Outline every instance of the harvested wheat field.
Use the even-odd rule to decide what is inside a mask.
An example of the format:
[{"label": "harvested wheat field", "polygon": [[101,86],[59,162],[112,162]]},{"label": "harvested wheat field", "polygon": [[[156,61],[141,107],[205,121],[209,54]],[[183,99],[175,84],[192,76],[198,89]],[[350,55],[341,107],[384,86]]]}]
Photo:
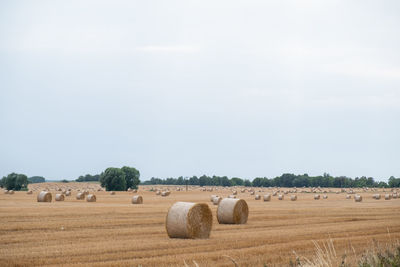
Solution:
[{"label": "harvested wheat field", "polygon": [[[400,198],[378,200],[373,198],[374,193],[384,194],[381,189],[377,191],[365,190],[353,190],[362,197],[362,202],[355,202],[353,198],[346,199],[347,192],[336,193],[335,188],[326,193],[330,198],[314,200],[314,194],[308,189],[296,191],[297,201],[291,201],[289,196],[280,201],[277,196],[272,196],[271,201],[255,200],[250,191],[237,189],[237,198],[243,199],[247,202],[249,213],[247,224],[218,224],[216,213],[218,206],[210,202],[210,194],[226,197],[232,194],[232,190],[228,188],[214,188],[212,192],[193,187],[187,191],[165,186],[148,186],[140,187],[137,193],[127,192],[118,192],[114,195],[104,191],[99,191],[100,185],[90,183],[86,184],[73,183],[63,184],[48,183],[29,185],[34,194],[23,192],[16,192],[12,195],[0,193],[0,261],[2,266],[49,266],[53,265],[74,266],[181,266],[194,266],[196,262],[200,266],[234,266],[232,259],[240,266],[286,266],[298,256],[312,257],[315,253],[314,241],[321,242],[332,239],[338,256],[347,255],[360,255],[369,243],[374,239],[381,241],[395,240],[400,238]],[[211,234],[209,239],[174,239],[168,237],[165,227],[166,216],[169,208],[177,201],[200,203],[207,203],[212,212],[213,218]],[[89,202],[75,199],[78,190],[96,194],[97,202]],[[37,194],[45,188],[53,194],[53,202],[37,202]],[[65,201],[54,201],[54,195],[64,189],[72,189],[72,196],[65,196]],[[143,205],[133,205],[131,201],[134,194],[140,194],[143,198]],[[280,189],[254,188],[260,194],[272,193]],[[155,190],[164,191],[168,189],[172,193],[166,197],[157,196]]]}]

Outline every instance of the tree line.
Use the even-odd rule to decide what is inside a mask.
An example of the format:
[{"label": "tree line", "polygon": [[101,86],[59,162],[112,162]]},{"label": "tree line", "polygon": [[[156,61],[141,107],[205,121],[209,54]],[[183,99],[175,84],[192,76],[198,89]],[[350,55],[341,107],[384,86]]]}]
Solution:
[{"label": "tree line", "polygon": [[149,180],[141,183],[145,185],[154,185],[158,184],[165,185],[188,185],[211,186],[243,186],[266,187],[271,187],[275,186],[280,187],[331,187],[337,188],[360,187],[400,187],[400,178],[390,177],[388,183],[375,181],[373,177],[361,177],[351,178],[344,176],[334,177],[326,173],[320,176],[309,176],[308,174],[298,175],[286,173],[274,178],[260,177],[254,178],[253,181],[236,177],[230,178],[226,176],[208,176],[204,175],[199,177],[195,176],[185,178],[181,176],[177,178],[167,178],[163,179],[154,177]]}]

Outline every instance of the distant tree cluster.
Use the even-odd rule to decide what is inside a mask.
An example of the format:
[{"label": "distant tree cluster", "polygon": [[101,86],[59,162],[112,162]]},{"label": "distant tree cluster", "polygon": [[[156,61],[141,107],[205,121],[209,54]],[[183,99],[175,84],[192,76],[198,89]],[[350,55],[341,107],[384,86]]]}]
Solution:
[{"label": "distant tree cluster", "polygon": [[33,177],[29,177],[28,180],[29,183],[44,183],[46,181],[44,177],[40,176],[31,176]]},{"label": "distant tree cluster", "polygon": [[74,181],[79,182],[87,182],[96,181],[100,181],[100,174],[93,175],[87,174],[84,176],[80,176]]},{"label": "distant tree cluster", "polygon": [[124,191],[129,188],[136,189],[140,182],[140,173],[137,169],[130,167],[125,166],[121,168],[107,168],[105,171],[101,173],[100,178],[101,185],[109,191]]},{"label": "distant tree cluster", "polygon": [[[253,181],[243,179],[235,177],[230,179],[226,176],[213,176],[211,177],[204,175],[200,177],[194,176],[187,178],[187,185],[212,186],[234,186],[239,185],[259,187],[271,187],[275,186],[280,187],[331,187],[337,188],[362,187],[400,187],[400,178],[391,177],[388,184],[385,182],[377,182],[371,177],[357,177],[354,179],[343,176],[337,177],[333,177],[326,173],[321,176],[310,176],[307,174],[300,175],[290,174],[283,174],[280,176],[274,178],[260,177],[253,179]],[[173,185],[185,185],[186,183],[185,179],[182,176],[177,178],[168,178],[164,179],[158,178],[152,178],[148,181],[143,182],[143,184],[152,185],[156,184]]]},{"label": "distant tree cluster", "polygon": [[8,175],[3,177],[0,181],[0,186],[7,189],[8,190],[16,190],[14,191],[26,190],[28,185],[28,180],[27,176],[23,174],[12,173]]}]

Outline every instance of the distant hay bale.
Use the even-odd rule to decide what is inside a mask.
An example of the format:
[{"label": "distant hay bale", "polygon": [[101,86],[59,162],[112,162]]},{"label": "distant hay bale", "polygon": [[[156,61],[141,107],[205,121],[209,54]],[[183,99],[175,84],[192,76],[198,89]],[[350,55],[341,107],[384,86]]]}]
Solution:
[{"label": "distant hay bale", "polygon": [[64,195],[62,194],[56,194],[55,197],[55,201],[64,201]]},{"label": "distant hay bale", "polygon": [[297,195],[291,195],[291,198],[290,196],[291,201],[296,201],[297,199]]},{"label": "distant hay bale", "polygon": [[169,191],[163,191],[161,194],[162,198],[163,197],[169,196],[171,192]]},{"label": "distant hay bale", "polygon": [[284,195],[283,194],[279,194],[278,196],[278,200],[284,200]]},{"label": "distant hay bale", "polygon": [[213,202],[213,199],[218,196],[216,195],[211,195],[210,197],[210,201]]},{"label": "distant hay bale", "polygon": [[327,195],[323,195],[323,199],[327,199],[329,197]]},{"label": "distant hay bale", "polygon": [[256,196],[255,194],[255,200],[260,200],[261,198],[261,196],[257,194]]},{"label": "distant hay bale", "polygon": [[250,195],[255,195],[255,191],[250,191]]},{"label": "distant hay bale", "polygon": [[86,197],[86,201],[89,202],[96,202],[97,199],[95,195],[93,194],[88,194]]},{"label": "distant hay bale", "polygon": [[14,190],[10,190],[9,189],[8,194],[14,194]]},{"label": "distant hay bale", "polygon": [[218,206],[217,213],[217,219],[220,224],[244,224],[247,222],[249,211],[248,206],[245,200],[241,199],[224,198],[226,199],[222,199]]},{"label": "distant hay bale", "polygon": [[209,238],[212,226],[212,213],[210,209],[207,204],[203,203],[177,202],[171,206],[167,214],[166,221],[166,229],[167,233],[170,238],[189,238],[193,239],[200,238]]},{"label": "distant hay bale", "polygon": [[266,194],[263,196],[263,200],[264,202],[272,200],[271,199],[271,194]]},{"label": "distant hay bale", "polygon": [[351,195],[346,195],[346,199],[351,199]]},{"label": "distant hay bale", "polygon": [[67,191],[65,194],[65,196],[71,196],[71,191]]},{"label": "distant hay bale", "polygon": [[219,205],[219,204],[222,199],[222,197],[215,196],[217,197],[214,197],[212,201],[214,205]]},{"label": "distant hay bale", "polygon": [[116,192],[112,191],[111,190],[110,195],[115,195],[115,193]]},{"label": "distant hay bale", "polygon": [[134,195],[136,196],[133,196],[131,201],[133,205],[134,204],[142,204],[143,202],[143,197],[139,195]]},{"label": "distant hay bale", "polygon": [[389,194],[385,194],[385,200],[390,200],[391,199],[391,195]]},{"label": "distant hay bale", "polygon": [[232,190],[232,195],[237,195],[237,191],[235,189],[233,192]]},{"label": "distant hay bale", "polygon": [[397,193],[393,193],[392,196],[392,198],[397,199],[398,196]]},{"label": "distant hay bale", "polygon": [[315,194],[314,196],[314,200],[319,200],[320,199],[320,195],[319,194]]},{"label": "distant hay bale", "polygon": [[355,202],[361,202],[362,200],[362,196],[361,195],[357,195],[357,193],[354,197]]},{"label": "distant hay bale", "polygon": [[377,200],[381,199],[381,195],[379,194],[375,194],[374,193],[373,198]]},{"label": "distant hay bale", "polygon": [[236,195],[229,195],[228,198],[231,198],[235,199],[236,197]]},{"label": "distant hay bale", "polygon": [[157,195],[161,195],[161,191],[158,191],[157,189],[156,194]]},{"label": "distant hay bale", "polygon": [[27,194],[32,194],[33,193],[32,190],[29,190],[28,192],[27,190]]},{"label": "distant hay bale", "polygon": [[38,194],[37,198],[37,202],[51,202],[52,200],[52,194],[46,191],[42,191]]},{"label": "distant hay bale", "polygon": [[272,195],[275,196],[277,195],[277,191],[274,191]]},{"label": "distant hay bale", "polygon": [[79,192],[78,194],[77,192],[76,199],[79,200],[84,200],[85,198],[85,194],[83,192]]},{"label": "distant hay bale", "polygon": [[9,191],[8,190],[4,190],[4,194],[8,194]]}]

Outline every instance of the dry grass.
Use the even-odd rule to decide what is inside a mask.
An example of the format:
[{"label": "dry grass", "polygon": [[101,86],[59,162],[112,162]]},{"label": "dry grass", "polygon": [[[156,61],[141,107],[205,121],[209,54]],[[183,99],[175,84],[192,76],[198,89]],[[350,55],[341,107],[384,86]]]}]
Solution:
[{"label": "dry grass", "polygon": [[[247,225],[219,225],[216,219],[217,206],[209,205],[214,217],[210,239],[201,240],[169,239],[165,230],[165,220],[168,209],[175,201],[200,202],[209,203],[209,192],[196,189],[192,191],[175,191],[167,198],[156,195],[147,188],[138,191],[146,201],[141,205],[131,205],[132,192],[119,192],[115,195],[111,195],[107,192],[96,192],[97,203],[83,202],[75,199],[76,191],[63,202],[41,203],[36,202],[37,191],[30,195],[25,192],[17,192],[13,195],[0,194],[0,261],[2,266],[46,266],[55,265],[78,266],[184,266],[185,262],[189,266],[250,266],[287,266],[291,259],[295,263],[296,257],[292,251],[310,260],[315,256],[315,246],[314,241],[320,244],[327,240],[332,239],[335,245],[335,254],[340,257],[346,253],[361,257],[368,243],[374,239],[378,242],[388,241],[387,228],[393,240],[400,239],[400,199],[384,200],[376,200],[371,197],[374,192],[359,192],[364,198],[362,203],[356,203],[351,199],[345,199],[345,193],[337,194],[329,192],[329,199],[322,201],[314,201],[312,193],[298,193],[298,200],[293,202],[288,199],[278,201],[276,196],[269,202],[258,201],[248,192],[242,193],[238,188],[238,197],[247,201],[250,211]],[[231,194],[231,189],[213,190],[217,195],[226,196]],[[272,189],[263,189],[272,194]],[[157,187],[162,190],[168,187]],[[320,245],[322,251],[326,248]]]}]

